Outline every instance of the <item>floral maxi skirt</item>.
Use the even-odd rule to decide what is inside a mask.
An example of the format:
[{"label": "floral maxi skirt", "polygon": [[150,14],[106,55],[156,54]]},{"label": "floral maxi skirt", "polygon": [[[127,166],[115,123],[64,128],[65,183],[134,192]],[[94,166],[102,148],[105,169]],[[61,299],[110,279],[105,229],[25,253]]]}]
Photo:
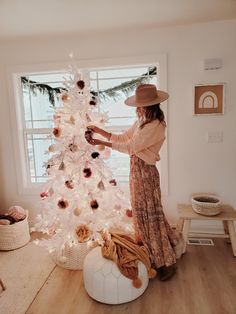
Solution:
[{"label": "floral maxi skirt", "polygon": [[177,235],[173,229],[170,226],[163,212],[161,200],[160,179],[158,170],[155,165],[146,164],[143,160],[132,154],[130,161],[130,184],[131,204],[133,211],[136,239],[142,241],[149,251],[152,262],[158,268],[162,266],[169,266],[176,263],[176,257],[174,247],[178,241]]}]

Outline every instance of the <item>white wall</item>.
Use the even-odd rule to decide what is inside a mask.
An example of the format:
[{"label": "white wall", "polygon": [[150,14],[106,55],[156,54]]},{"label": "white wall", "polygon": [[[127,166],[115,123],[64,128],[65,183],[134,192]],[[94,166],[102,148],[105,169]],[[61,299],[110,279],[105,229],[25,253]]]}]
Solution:
[{"label": "white wall", "polygon": [[[190,195],[195,192],[212,192],[220,194],[224,202],[232,204],[236,209],[236,102],[236,20],[225,21],[157,29],[149,29],[114,33],[110,31],[102,34],[74,35],[63,37],[45,38],[4,42],[0,43],[0,93],[1,97],[0,116],[0,143],[1,147],[0,164],[0,188],[1,206],[6,208],[13,204],[20,204],[32,210],[39,208],[39,199],[28,195],[19,195],[16,183],[16,171],[14,163],[12,128],[10,121],[10,105],[6,79],[6,71],[8,67],[20,65],[66,61],[70,50],[74,51],[76,59],[95,59],[140,56],[167,53],[168,59],[168,91],[170,95],[168,106],[169,194],[163,201],[168,216],[172,221],[177,217],[176,208],[176,203],[189,201]],[[215,116],[193,117],[193,85],[201,83],[215,83],[218,82],[226,82],[226,113],[222,116]],[[204,71],[202,65],[203,59],[214,57],[219,57],[223,59],[223,69],[210,71]],[[224,138],[223,143],[217,144],[208,144],[206,140],[207,131],[222,131]]]}]

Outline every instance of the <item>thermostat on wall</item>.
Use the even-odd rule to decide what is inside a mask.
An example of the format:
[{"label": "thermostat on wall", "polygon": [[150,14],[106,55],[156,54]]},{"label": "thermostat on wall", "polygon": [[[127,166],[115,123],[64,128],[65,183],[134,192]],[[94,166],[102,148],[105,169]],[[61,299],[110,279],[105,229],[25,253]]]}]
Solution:
[{"label": "thermostat on wall", "polygon": [[215,58],[213,59],[205,59],[204,62],[204,70],[209,70],[220,69],[222,66],[222,59],[220,58]]}]

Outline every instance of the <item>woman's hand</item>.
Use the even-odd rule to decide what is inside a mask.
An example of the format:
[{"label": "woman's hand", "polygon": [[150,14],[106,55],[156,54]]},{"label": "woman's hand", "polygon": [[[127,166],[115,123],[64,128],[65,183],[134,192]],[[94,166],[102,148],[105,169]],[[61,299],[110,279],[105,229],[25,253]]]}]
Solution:
[{"label": "woman's hand", "polygon": [[88,125],[87,128],[91,130],[92,130],[93,133],[97,133],[101,135],[109,140],[110,140],[111,136],[111,133],[108,132],[104,130],[99,128],[99,127],[92,125]]},{"label": "woman's hand", "polygon": [[96,126],[92,125],[88,125],[87,128],[92,130],[94,132],[92,133],[97,133],[101,135],[102,135],[103,131],[103,130]]},{"label": "woman's hand", "polygon": [[103,141],[102,141],[98,139],[97,139],[89,138],[91,139],[87,139],[88,143],[94,146],[97,145],[103,144]]},{"label": "woman's hand", "polygon": [[91,139],[86,139],[88,143],[94,146],[97,145],[103,145],[111,148],[112,146],[113,145],[109,142],[107,142],[97,139],[89,138]]}]

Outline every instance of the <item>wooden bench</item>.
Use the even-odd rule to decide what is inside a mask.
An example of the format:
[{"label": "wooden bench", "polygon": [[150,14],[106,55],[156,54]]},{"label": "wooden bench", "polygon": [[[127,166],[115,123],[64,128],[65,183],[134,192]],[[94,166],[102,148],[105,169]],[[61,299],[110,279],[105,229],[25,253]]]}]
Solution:
[{"label": "wooden bench", "polygon": [[233,254],[235,257],[236,255],[236,235],[234,225],[234,221],[236,221],[236,210],[234,210],[232,206],[226,205],[222,205],[222,211],[219,215],[213,216],[205,216],[198,214],[193,211],[192,206],[191,204],[178,204],[177,207],[180,219],[178,223],[178,229],[182,232],[185,243],[183,251],[184,254],[185,253],[188,239],[189,230],[191,222],[191,220],[215,220],[222,221],[224,228],[225,234],[229,236],[231,243]]}]

